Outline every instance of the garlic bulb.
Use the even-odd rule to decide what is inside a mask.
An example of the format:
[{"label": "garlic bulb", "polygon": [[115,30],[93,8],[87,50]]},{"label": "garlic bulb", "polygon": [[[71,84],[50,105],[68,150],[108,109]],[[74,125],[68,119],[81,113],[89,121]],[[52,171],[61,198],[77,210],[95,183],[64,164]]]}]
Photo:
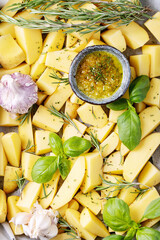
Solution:
[{"label": "garlic bulb", "polygon": [[57,229],[58,217],[57,219],[58,212],[54,213],[52,209],[46,210],[44,209],[36,202],[30,213],[22,212],[19,213],[15,216],[17,217],[12,218],[10,222],[12,222],[16,225],[22,225],[23,229],[25,235],[31,237],[29,238],[34,238],[42,240],[46,240],[50,239],[54,237],[58,234],[58,227]]},{"label": "garlic bulb", "polygon": [[5,6],[5,4],[10,0],[0,0],[0,8]]},{"label": "garlic bulb", "polygon": [[28,112],[29,108],[35,103],[37,102],[38,98],[38,88],[36,84],[29,75],[22,74],[22,73],[17,72],[12,74],[7,74],[2,77],[0,83],[0,106],[2,107],[9,112],[15,114],[20,113],[18,114],[23,114]]}]

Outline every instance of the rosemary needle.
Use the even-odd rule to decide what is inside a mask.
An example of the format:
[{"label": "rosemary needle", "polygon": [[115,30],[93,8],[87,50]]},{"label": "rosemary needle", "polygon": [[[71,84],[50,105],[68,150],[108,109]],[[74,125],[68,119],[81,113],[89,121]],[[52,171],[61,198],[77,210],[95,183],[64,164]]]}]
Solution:
[{"label": "rosemary needle", "polygon": [[58,76],[55,72],[53,72],[48,76],[55,79],[59,81],[56,82],[52,82],[52,84],[59,84],[64,83],[66,85],[70,84],[69,83],[69,78],[63,78],[62,76],[62,78]]},{"label": "rosemary needle", "polygon": [[68,235],[72,237],[65,240],[68,240],[81,239],[79,236],[79,235],[75,229],[61,216],[60,216],[58,224],[59,222],[60,226],[60,229],[65,231],[65,233],[66,231]]},{"label": "rosemary needle", "polygon": [[68,114],[68,113],[65,114],[62,112],[57,111],[53,106],[50,106],[50,109],[48,109],[49,112],[55,116],[63,119],[65,122],[66,123],[68,124],[69,123],[79,132],[80,132],[78,128],[74,122],[72,120]]},{"label": "rosemary needle", "polygon": [[[9,10],[19,11],[25,9],[30,9],[32,13],[36,13],[41,15],[45,19],[37,19],[27,20],[23,18],[13,18],[6,15],[1,11],[0,14],[1,21],[12,23],[16,25],[21,26],[27,28],[36,29],[40,29],[44,32],[48,32],[55,31],[62,29],[68,32],[80,31],[83,33],[88,33],[94,31],[100,31],[104,29],[109,25],[118,21],[120,25],[128,24],[132,21],[142,20],[146,18],[151,18],[148,13],[150,11],[148,8],[144,7],[137,1],[134,3],[128,0],[118,0],[115,2],[104,2],[97,0],[93,0],[89,1],[83,0],[78,1],[80,6],[86,3],[92,3],[97,4],[98,7],[93,9],[87,9],[79,7],[78,9],[73,6],[77,4],[77,0],[69,0],[63,1],[53,0],[49,1],[45,0],[32,0],[30,1],[25,1],[24,3],[20,3],[14,4],[10,6]],[[57,20],[53,21],[47,18],[47,16],[60,16]],[[49,10],[47,8],[55,4],[55,9]],[[74,23],[75,20],[80,20],[80,23]],[[66,21],[70,19],[72,21],[69,23]]]},{"label": "rosemary needle", "polygon": [[[124,180],[120,180],[116,178],[115,178],[117,182],[116,183],[114,182],[108,181],[103,178],[101,177],[103,176],[100,176],[102,180],[103,183],[107,185],[105,186],[97,186],[96,189],[97,191],[104,190],[109,190],[108,196],[111,195],[109,194],[118,190],[125,189],[127,189],[131,187],[135,187],[139,193],[139,195],[142,195],[143,194],[150,189],[151,189],[151,188],[143,184],[136,182],[138,183],[134,182],[128,182]],[[145,189],[141,189],[139,186],[141,185],[145,187]],[[113,186],[115,189],[110,190]]]}]

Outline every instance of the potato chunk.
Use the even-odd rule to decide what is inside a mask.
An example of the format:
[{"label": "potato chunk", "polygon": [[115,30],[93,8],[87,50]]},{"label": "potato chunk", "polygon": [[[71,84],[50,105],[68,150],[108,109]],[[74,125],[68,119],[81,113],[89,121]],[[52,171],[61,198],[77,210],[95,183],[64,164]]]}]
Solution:
[{"label": "potato chunk", "polygon": [[144,24],[154,36],[160,43],[160,12],[158,12],[152,16],[152,19],[147,20]]},{"label": "potato chunk", "polygon": [[93,126],[101,128],[104,127],[105,123],[106,125],[108,121],[106,113],[105,113],[100,105],[94,105],[86,103],[83,104],[83,105],[78,108],[77,112],[83,122],[86,123],[93,125]]},{"label": "potato chunk", "polygon": [[7,194],[13,192],[18,186],[17,187],[17,182],[15,180],[17,179],[17,175],[20,179],[22,175],[22,171],[21,168],[14,167],[8,166],[7,165],[5,169],[4,180],[3,185],[3,189]]},{"label": "potato chunk", "polygon": [[160,45],[144,45],[142,48],[142,53],[144,54],[148,54],[150,57],[151,64],[150,65],[150,78],[156,77],[160,76],[160,70],[159,66],[160,58]]},{"label": "potato chunk", "polygon": [[9,162],[12,166],[19,167],[20,163],[21,149],[21,140],[19,136],[16,132],[12,132],[5,134],[2,138],[2,142],[7,158]]},{"label": "potato chunk", "polygon": [[108,30],[102,33],[101,35],[106,44],[116,48],[120,51],[122,52],[126,50],[126,42],[124,36],[122,34],[121,30],[115,29],[111,30]]},{"label": "potato chunk", "polygon": [[105,237],[110,235],[105,225],[88,209],[86,208],[84,208],[81,213],[80,218],[80,222],[83,228],[84,227],[87,231],[92,232],[90,233],[97,235],[95,236]]},{"label": "potato chunk", "polygon": [[123,174],[125,180],[131,182],[135,179],[144,166],[152,155],[156,149],[160,144],[160,133],[152,133],[141,141],[139,145],[127,155],[127,156],[124,163]]},{"label": "potato chunk", "polygon": [[6,195],[4,191],[0,189],[0,223],[1,223],[5,222],[7,213],[7,206],[6,199]]},{"label": "potato chunk", "polygon": [[25,55],[21,48],[20,47],[10,34],[8,34],[0,37],[0,63],[4,68],[9,69],[15,68],[17,66],[22,63],[25,59]]},{"label": "potato chunk", "polygon": [[[138,178],[138,182],[139,182],[147,186],[152,187],[160,183],[160,173],[159,169],[158,169],[150,162],[148,162],[143,169]],[[145,186],[141,185],[141,188],[145,188]]]},{"label": "potato chunk", "polygon": [[150,56],[146,54],[141,54],[143,55],[138,55],[130,56],[130,65],[134,67],[136,71],[137,76],[144,75],[145,75],[149,76],[150,68]]},{"label": "potato chunk", "polygon": [[17,26],[15,26],[15,28],[16,38],[18,43],[23,50],[26,56],[26,63],[28,63],[30,65],[34,63],[38,58],[40,55],[42,51],[42,35],[41,30],[35,29],[30,29],[24,28]]}]

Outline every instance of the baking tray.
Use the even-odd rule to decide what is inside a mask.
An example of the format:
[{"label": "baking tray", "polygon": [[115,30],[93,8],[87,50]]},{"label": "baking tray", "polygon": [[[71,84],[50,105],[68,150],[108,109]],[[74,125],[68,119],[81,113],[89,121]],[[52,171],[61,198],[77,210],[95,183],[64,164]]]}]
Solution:
[{"label": "baking tray", "polygon": [[[160,11],[160,0],[141,0],[142,5],[145,6],[149,6],[153,11],[152,13],[151,11],[151,15],[153,15],[155,10],[156,11]],[[160,170],[160,146],[155,152],[153,155],[151,160],[155,166],[157,166]],[[9,240],[9,237],[1,225],[0,223],[0,240]],[[123,53],[127,56],[125,57],[129,57],[131,55],[136,53],[139,54],[141,53],[141,50],[138,49],[137,51],[129,49]],[[12,131],[17,131],[17,129],[16,128],[6,127],[0,127],[0,132],[4,132],[6,133]],[[148,32],[150,36],[150,41],[146,44],[151,44],[158,43],[157,41],[150,32]],[[16,236],[16,239],[19,240],[28,240],[31,239],[25,236]],[[153,228],[155,228],[160,231],[160,223],[159,223]],[[154,131],[156,131],[160,132],[160,126]],[[2,177],[0,180],[0,189],[2,185]],[[160,183],[157,187],[157,188],[160,193]],[[143,22],[140,22],[140,24],[143,24]],[[145,26],[143,26],[146,30]],[[101,239],[100,237],[99,239]]]}]

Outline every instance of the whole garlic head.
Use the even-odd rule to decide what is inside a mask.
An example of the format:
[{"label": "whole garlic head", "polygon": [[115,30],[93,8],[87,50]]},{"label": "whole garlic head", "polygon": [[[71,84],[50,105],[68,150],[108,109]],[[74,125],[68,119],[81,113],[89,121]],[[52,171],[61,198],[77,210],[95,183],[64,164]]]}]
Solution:
[{"label": "whole garlic head", "polygon": [[52,209],[47,210],[42,208],[41,205],[38,204],[38,202],[36,202],[30,213],[22,212],[18,213],[15,217],[10,220],[10,222],[12,222],[16,225],[22,225],[23,229],[25,235],[31,237],[29,238],[34,238],[42,240],[46,240],[50,239],[54,237],[58,234],[58,227],[57,229],[58,217],[57,219],[58,212],[56,213],[54,213]]},{"label": "whole garlic head", "polygon": [[23,114],[28,112],[29,108],[35,103],[37,102],[38,98],[38,88],[36,84],[29,75],[22,74],[22,73],[17,72],[12,74],[7,74],[2,77],[0,83],[0,106],[2,107],[9,112],[15,114],[20,113],[18,114]]}]

